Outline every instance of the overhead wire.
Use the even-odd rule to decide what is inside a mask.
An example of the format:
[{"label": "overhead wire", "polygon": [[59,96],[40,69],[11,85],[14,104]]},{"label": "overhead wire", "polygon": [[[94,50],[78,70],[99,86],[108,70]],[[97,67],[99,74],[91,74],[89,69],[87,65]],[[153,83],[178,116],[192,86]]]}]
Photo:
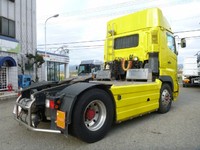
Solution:
[{"label": "overhead wire", "polygon": [[[86,18],[101,17],[105,16],[105,17],[117,15],[124,15],[122,14],[133,12],[138,10],[142,8],[144,9],[144,8],[153,7],[157,2],[160,2],[160,0],[152,0],[147,2],[146,0],[141,0],[140,2],[132,1],[125,2],[112,5],[103,6],[99,7],[86,9],[80,10],[71,11],[67,12],[62,12],[58,14],[62,15],[68,19],[67,17],[71,17]],[[158,7],[165,6],[165,7],[170,6],[173,4],[178,4],[183,1],[179,0],[176,0],[178,1],[170,1],[172,2],[166,1],[161,1],[163,2],[156,6]],[[185,0],[184,3],[186,3],[190,2],[189,0]],[[60,22],[61,21],[58,21],[53,24],[56,24]],[[140,5],[142,5],[142,7],[138,7]],[[146,6],[146,7],[144,5],[144,1]],[[127,7],[130,7],[128,10]],[[135,7],[136,5],[137,7]],[[63,20],[62,21],[63,23]]]},{"label": "overhead wire", "polygon": [[[104,39],[98,39],[94,40],[82,41],[76,41],[68,42],[54,43],[50,43],[46,44],[47,46],[58,45],[67,45],[74,44],[91,43],[99,42],[103,42],[106,40]],[[189,30],[179,31],[173,32],[176,34],[182,33],[195,32],[200,31],[200,29],[196,29],[194,30]],[[200,36],[187,36],[189,37],[185,37],[187,38],[191,37],[192,38],[196,38]],[[36,46],[40,47],[45,46],[45,44],[39,44]],[[79,47],[81,47],[80,45]]]},{"label": "overhead wire", "polygon": [[[124,9],[124,8],[131,7],[135,5],[145,4],[143,3],[147,1],[144,0],[139,2],[133,1],[125,2],[117,4],[106,6],[105,6],[94,8],[83,10],[59,13],[62,15],[64,15],[64,17],[71,17],[75,16],[85,18],[90,18],[102,16],[107,16],[105,17],[112,15],[121,15],[124,13],[129,13],[130,11],[132,12],[137,10],[141,8],[135,8],[135,7],[125,10]],[[81,41],[68,42],[56,43],[49,43],[45,44],[48,46],[57,45],[69,45],[74,44],[87,43],[92,42],[90,43],[97,42],[101,42],[105,41],[104,39],[100,39],[100,40]],[[169,6],[172,4],[170,3],[176,4],[177,4],[182,1],[180,0],[175,2],[171,1],[169,4],[169,2],[163,3],[161,5]],[[198,30],[191,30],[189,31],[178,31],[173,33],[177,33],[175,34],[186,32],[194,32]],[[75,48],[89,48],[88,46],[78,46]],[[159,1],[160,0],[156,0],[152,1],[150,1],[147,3],[154,3]],[[44,44],[39,44],[36,46],[40,47],[44,46]],[[190,2],[189,0],[185,0],[184,3]],[[198,38],[198,36],[193,36],[193,38]],[[177,21],[183,20],[185,19],[180,19]],[[195,17],[190,17],[193,18]],[[175,21],[177,20],[172,20]],[[71,48],[73,47],[72,45]],[[92,46],[89,47],[91,48]],[[59,23],[58,21],[57,23]],[[188,36],[187,38],[189,38]],[[119,9],[121,10],[118,10]],[[69,47],[70,49],[70,46]]]},{"label": "overhead wire", "polygon": [[199,39],[200,37],[200,36],[187,36],[183,38],[192,39]]},{"label": "overhead wire", "polygon": [[117,9],[121,8],[120,9],[124,7],[125,7],[129,6],[128,7],[141,4],[144,4],[144,2],[148,3],[150,2],[159,1],[157,0],[152,1],[152,0],[148,2],[145,0],[140,0],[140,2],[137,1],[136,3],[136,0],[133,1],[129,1],[121,3],[117,3],[112,5],[101,6],[99,7],[91,8],[80,10],[76,10],[67,12],[63,12],[59,13],[60,15],[71,16],[77,16],[82,15],[91,14],[91,12],[94,14],[99,12],[103,12],[113,10],[113,8],[116,12],[116,8]]},{"label": "overhead wire", "polygon": [[[89,43],[98,42],[102,42],[106,40],[104,39],[98,39],[96,40],[81,41],[74,41],[70,42],[56,43],[50,43],[46,44],[47,46],[50,45],[59,45],[72,44],[85,43]],[[45,46],[45,44],[39,44],[36,46]]]},{"label": "overhead wire", "polygon": [[192,32],[200,31],[200,29],[196,29],[194,30],[187,30],[174,32],[175,34],[179,33],[183,33]]},{"label": "overhead wire", "polygon": [[[76,46],[65,47],[64,49],[78,48],[91,48],[98,47],[102,47],[105,45],[78,45]],[[47,48],[52,49],[59,48],[57,47],[51,46],[53,47],[49,47]],[[43,48],[39,48],[41,49],[45,49],[44,46]]]}]

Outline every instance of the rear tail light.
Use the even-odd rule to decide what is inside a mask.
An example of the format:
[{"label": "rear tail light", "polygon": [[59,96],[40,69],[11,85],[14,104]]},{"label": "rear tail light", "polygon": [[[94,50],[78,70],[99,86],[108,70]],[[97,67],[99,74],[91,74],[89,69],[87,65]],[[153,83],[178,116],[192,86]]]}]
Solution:
[{"label": "rear tail light", "polygon": [[61,104],[61,100],[59,99],[55,101],[55,106],[54,107],[55,109],[59,109]]},{"label": "rear tail light", "polygon": [[54,109],[55,104],[54,106],[54,100],[50,100],[49,103],[50,108],[53,109]]},{"label": "rear tail light", "polygon": [[45,103],[45,107],[48,108],[50,107],[50,100],[48,99],[46,99]]},{"label": "rear tail light", "polygon": [[46,108],[55,109],[59,109],[61,102],[61,100],[60,99],[56,100],[52,100],[46,99],[46,103],[45,101]]}]

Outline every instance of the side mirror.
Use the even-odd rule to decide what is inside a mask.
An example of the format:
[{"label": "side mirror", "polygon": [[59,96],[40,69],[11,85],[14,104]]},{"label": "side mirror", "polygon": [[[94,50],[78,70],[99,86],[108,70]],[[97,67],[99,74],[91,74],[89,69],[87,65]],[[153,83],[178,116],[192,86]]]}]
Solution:
[{"label": "side mirror", "polygon": [[181,48],[185,48],[186,46],[186,42],[185,38],[182,38],[181,41],[180,46],[181,44]]},{"label": "side mirror", "polygon": [[76,70],[78,70],[78,66],[76,66]]}]

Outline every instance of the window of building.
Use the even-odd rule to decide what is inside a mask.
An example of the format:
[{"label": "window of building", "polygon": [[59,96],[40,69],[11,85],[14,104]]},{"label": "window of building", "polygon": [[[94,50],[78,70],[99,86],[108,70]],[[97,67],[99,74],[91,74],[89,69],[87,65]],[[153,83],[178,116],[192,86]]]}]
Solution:
[{"label": "window of building", "polygon": [[10,37],[15,38],[15,21],[2,17],[0,17],[0,35],[6,36]]},{"label": "window of building", "polygon": [[139,35],[137,34],[133,34],[135,35],[131,35],[117,38],[114,40],[114,49],[122,49],[126,48],[137,47],[139,43]]},{"label": "window of building", "polygon": [[63,63],[55,62],[47,62],[47,80],[50,81],[59,81],[64,79],[64,65]]},{"label": "window of building", "polygon": [[15,0],[14,0],[10,0],[8,1],[15,2]]},{"label": "window of building", "polygon": [[6,67],[1,67],[0,70],[0,92],[2,90],[6,90],[7,88],[7,71]]},{"label": "window of building", "polygon": [[167,44],[169,49],[174,53],[176,53],[176,47],[175,40],[173,36],[167,33]]},{"label": "window of building", "polygon": [[11,37],[15,37],[15,22],[11,20],[9,20],[9,28],[8,26],[9,30],[8,29],[9,32],[9,36]]},{"label": "window of building", "polygon": [[4,35],[8,36],[9,35],[8,24],[9,26],[8,22],[9,23],[8,19],[4,18],[2,18],[2,35]]}]

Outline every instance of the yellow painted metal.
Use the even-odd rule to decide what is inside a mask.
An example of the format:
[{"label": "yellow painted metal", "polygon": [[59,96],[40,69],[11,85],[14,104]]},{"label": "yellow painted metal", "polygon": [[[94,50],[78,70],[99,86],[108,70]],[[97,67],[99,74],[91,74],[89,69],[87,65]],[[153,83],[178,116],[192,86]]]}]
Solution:
[{"label": "yellow painted metal", "polygon": [[159,106],[159,101],[161,84],[162,84],[160,80],[156,80],[156,82],[145,83],[143,84],[122,85],[121,86],[117,85],[113,85],[111,88],[111,92],[113,93],[115,101],[116,107],[116,120],[117,122],[125,120],[143,114],[153,111],[157,110]]},{"label": "yellow painted metal", "polygon": [[[173,34],[165,30],[160,33],[160,39],[162,39],[161,43],[160,41],[159,52],[159,72],[160,76],[170,76],[173,82],[173,88],[174,86],[173,95],[174,100],[176,100],[179,92],[179,88],[177,72],[178,72],[177,57],[176,52],[173,52],[168,46],[167,35],[169,35],[173,36]],[[174,42],[175,44],[175,41]]]},{"label": "yellow painted metal", "polygon": [[65,116],[66,116],[65,112],[64,112],[57,110],[57,115],[56,122],[57,126],[63,129],[65,129]]},{"label": "yellow painted metal", "polygon": [[[159,8],[151,8],[149,9],[143,10],[129,15],[117,18],[112,20],[107,23],[107,36],[105,41],[104,54],[104,62],[111,62],[120,59],[124,59],[128,60],[130,55],[138,57],[140,61],[144,62],[149,60],[149,53],[158,53],[159,67],[159,76],[166,76],[171,78],[173,83],[173,96],[175,101],[178,95],[179,89],[177,74],[177,58],[176,51],[172,51],[168,46],[167,35],[171,35],[173,38],[173,34],[170,26]],[[119,49],[114,49],[114,42],[116,38],[127,36],[137,34],[139,35],[139,41],[138,46],[134,47]]]},{"label": "yellow painted metal", "polygon": [[[158,36],[158,40],[162,40],[163,39],[159,39],[159,36],[160,30],[165,29],[171,32],[171,28],[162,13],[160,9],[156,8],[150,8],[152,9],[148,9],[131,14],[118,18],[112,20],[107,23],[107,35],[105,43],[104,54],[104,61],[107,62],[112,61],[119,58],[125,58],[125,59],[129,58],[129,56],[133,54],[133,55],[138,57],[143,61],[148,59],[148,52],[158,52],[159,47],[159,43],[163,41],[157,41],[157,43],[152,43],[153,40],[152,37]],[[139,34],[139,45],[136,47],[122,49],[118,50],[114,50],[114,39],[130,35],[134,35],[132,34]]]}]

